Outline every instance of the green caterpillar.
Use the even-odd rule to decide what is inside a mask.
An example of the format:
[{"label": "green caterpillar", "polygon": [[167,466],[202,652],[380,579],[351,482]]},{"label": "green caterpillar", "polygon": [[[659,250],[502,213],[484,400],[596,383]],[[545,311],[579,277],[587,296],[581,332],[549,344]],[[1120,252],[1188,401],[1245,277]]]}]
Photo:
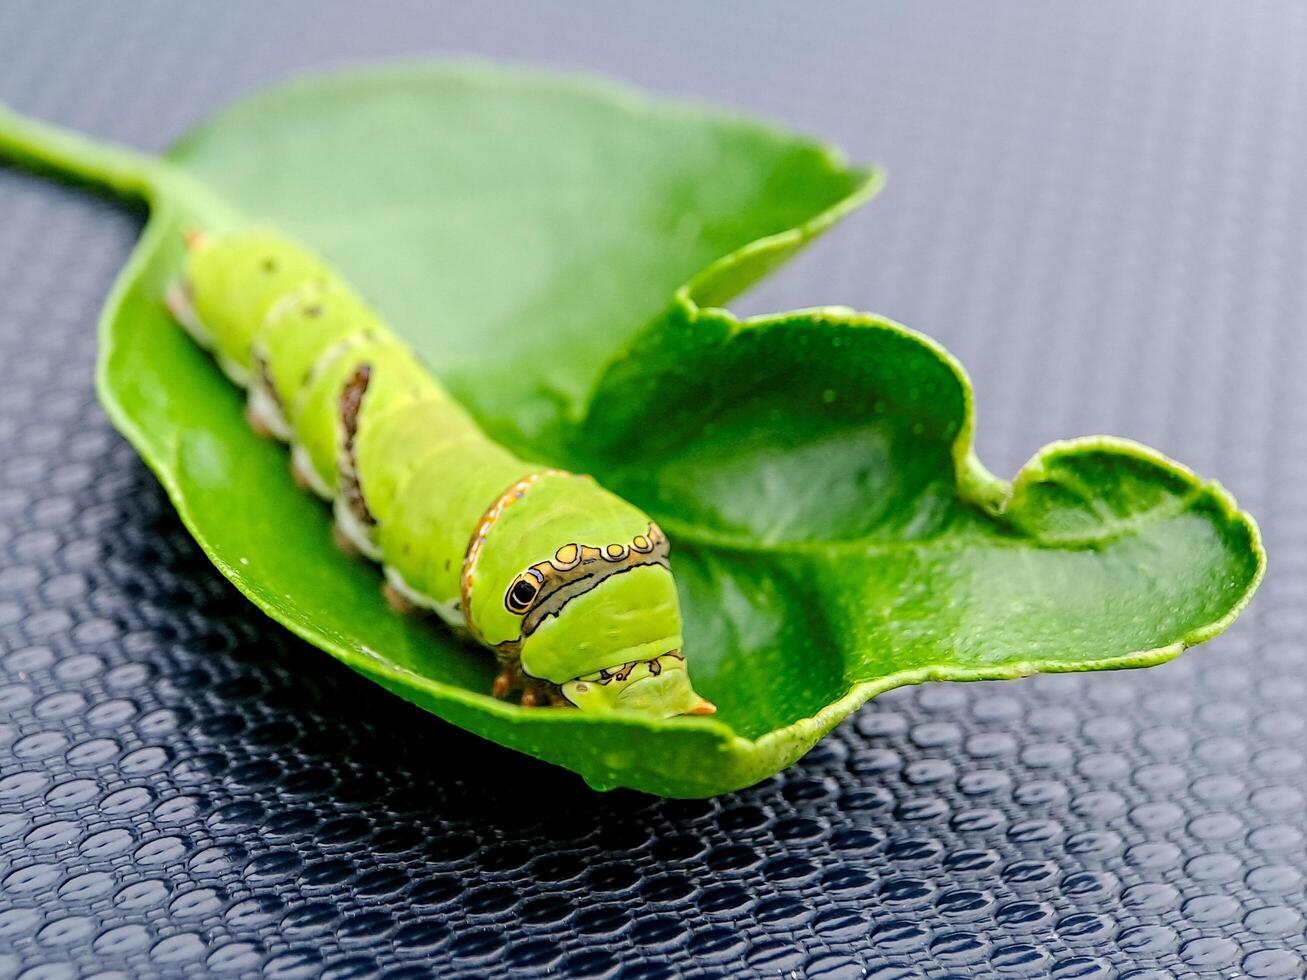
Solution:
[{"label": "green caterpillar", "polygon": [[383,564],[386,597],[398,610],[427,609],[494,652],[500,664],[492,693],[501,699],[520,690],[522,705],[573,705],[584,711],[632,710],[661,717],[712,713],[716,708],[693,691],[682,652],[681,620],[665,535],[644,513],[582,475],[532,466],[489,439],[370,308],[320,258],[273,232],[257,229],[218,236],[190,233],[184,273],[164,297],[173,316],[248,395],[247,417],[256,429],[290,443],[296,479],[333,503],[337,542]]}]

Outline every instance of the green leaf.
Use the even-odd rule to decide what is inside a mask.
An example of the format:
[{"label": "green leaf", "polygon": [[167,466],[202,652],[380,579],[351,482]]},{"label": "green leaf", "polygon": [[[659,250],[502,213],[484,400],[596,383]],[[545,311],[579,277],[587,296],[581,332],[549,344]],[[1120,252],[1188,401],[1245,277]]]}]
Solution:
[{"label": "green leaf", "polygon": [[[102,317],[99,391],[109,414],[159,476],[186,524],[221,571],[273,618],[383,686],[466,729],[576,771],[597,788],[631,787],[675,797],[727,793],[783,769],[868,698],[901,684],[1157,664],[1224,630],[1251,597],[1265,565],[1256,527],[1222,489],[1139,445],[1100,437],[1045,448],[1008,484],[988,474],[972,454],[972,389],[961,369],[937,344],[896,324],[842,309],[818,309],[740,322],[717,308],[876,191],[877,174],[847,166],[829,148],[754,123],[688,107],[659,105],[603,83],[461,65],[348,74],[287,84],[220,113],[159,162],[0,113],[0,156],[150,201],[152,218]],[[518,707],[491,700],[489,658],[428,625],[392,615],[379,599],[377,570],[334,551],[323,506],[291,489],[284,451],[246,430],[238,393],[163,313],[159,295],[179,266],[183,227],[235,224],[242,214],[269,220],[324,252],[384,313],[494,436],[528,457],[587,471],[648,510],[669,532],[687,620],[687,651],[698,688],[721,707],[715,718],[660,721]]]}]

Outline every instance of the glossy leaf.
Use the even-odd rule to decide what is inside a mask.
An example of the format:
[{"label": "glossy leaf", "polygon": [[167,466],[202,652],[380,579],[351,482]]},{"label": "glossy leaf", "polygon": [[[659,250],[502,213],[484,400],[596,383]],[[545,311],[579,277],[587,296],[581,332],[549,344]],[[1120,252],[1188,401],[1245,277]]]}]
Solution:
[{"label": "glossy leaf", "polygon": [[[716,307],[772,268],[877,189],[876,174],[847,166],[826,147],[740,119],[648,101],[601,83],[463,66],[350,74],[289,84],[222,112],[158,162],[0,114],[0,155],[151,201],[151,221],[102,318],[99,389],[109,414],[159,475],[187,525],[221,571],[274,619],[389,689],[466,729],[581,773],[596,788],[627,786],[672,796],[706,796],[745,786],[785,767],[869,697],[904,683],[1158,664],[1227,627],[1255,589],[1265,563],[1255,525],[1222,490],[1141,446],[1099,437],[1045,448],[1009,485],[987,473],[971,453],[972,394],[962,369],[935,343],[900,326],[845,310],[821,309],[740,322]],[[254,437],[241,420],[239,393],[165,316],[158,297],[179,265],[181,228],[238,223],[244,215],[270,220],[327,254],[423,355],[494,436],[528,457],[588,471],[650,512],[668,529],[687,618],[687,649],[698,688],[722,708],[716,718],[661,721],[517,707],[489,699],[490,660],[430,625],[392,615],[378,599],[378,572],[332,548],[325,508],[291,488],[283,449]]]}]

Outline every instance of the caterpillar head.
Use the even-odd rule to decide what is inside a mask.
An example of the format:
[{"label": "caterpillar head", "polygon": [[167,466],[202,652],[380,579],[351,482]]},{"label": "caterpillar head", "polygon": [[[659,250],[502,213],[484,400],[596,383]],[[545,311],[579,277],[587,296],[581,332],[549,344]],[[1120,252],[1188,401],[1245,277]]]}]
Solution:
[{"label": "caterpillar head", "polygon": [[[475,583],[478,599],[471,607],[472,616],[487,643],[511,645],[518,653],[523,673],[558,685],[565,699],[585,712],[597,713],[628,710],[664,717],[686,714],[712,714],[716,708],[693,690],[682,651],[681,620],[675,584],[668,561],[668,541],[659,528],[642,517],[644,531],[625,540],[596,545],[572,541],[555,547],[548,558],[523,565],[480,568]],[[582,522],[566,521],[574,528]]]},{"label": "caterpillar head", "polygon": [[558,548],[553,557],[523,570],[504,591],[505,608],[522,617],[521,663],[527,674],[546,677],[559,685],[568,701],[586,711],[632,710],[664,717],[682,714],[707,714],[715,710],[691,686],[682,647],[681,625],[675,585],[667,560],[667,542],[654,524],[646,534],[636,536],[632,542],[599,547],[570,543]]}]

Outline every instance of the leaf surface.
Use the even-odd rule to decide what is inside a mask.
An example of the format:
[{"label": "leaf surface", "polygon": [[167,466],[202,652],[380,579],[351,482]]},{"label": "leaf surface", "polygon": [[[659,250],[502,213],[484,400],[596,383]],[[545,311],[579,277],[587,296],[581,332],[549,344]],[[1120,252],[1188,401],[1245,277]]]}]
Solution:
[{"label": "leaf surface", "polygon": [[[217,114],[158,163],[0,113],[0,156],[151,200],[151,220],[102,317],[98,389],[110,415],[160,477],[188,527],[221,571],[274,619],[389,689],[460,726],[575,771],[597,788],[630,787],[671,796],[707,796],[740,788],[786,767],[866,699],[900,684],[1155,664],[1223,630],[1248,600],[1264,569],[1256,526],[1221,489],[1139,445],[1100,437],[1045,448],[1009,484],[988,474],[972,454],[972,391],[959,365],[933,341],[893,323],[835,308],[740,321],[718,307],[876,191],[880,180],[817,143],[731,116],[656,103],[603,83],[468,65],[351,73],[291,83]],[[292,489],[283,448],[256,438],[241,421],[240,395],[164,313],[159,296],[180,265],[182,228],[240,223],[246,216],[271,221],[326,254],[409,341],[493,435],[527,457],[586,471],[647,510],[668,530],[686,617],[686,646],[697,687],[721,707],[715,718],[661,721],[520,708],[490,699],[490,658],[429,625],[392,615],[379,599],[377,570],[332,548],[326,508]]]}]

